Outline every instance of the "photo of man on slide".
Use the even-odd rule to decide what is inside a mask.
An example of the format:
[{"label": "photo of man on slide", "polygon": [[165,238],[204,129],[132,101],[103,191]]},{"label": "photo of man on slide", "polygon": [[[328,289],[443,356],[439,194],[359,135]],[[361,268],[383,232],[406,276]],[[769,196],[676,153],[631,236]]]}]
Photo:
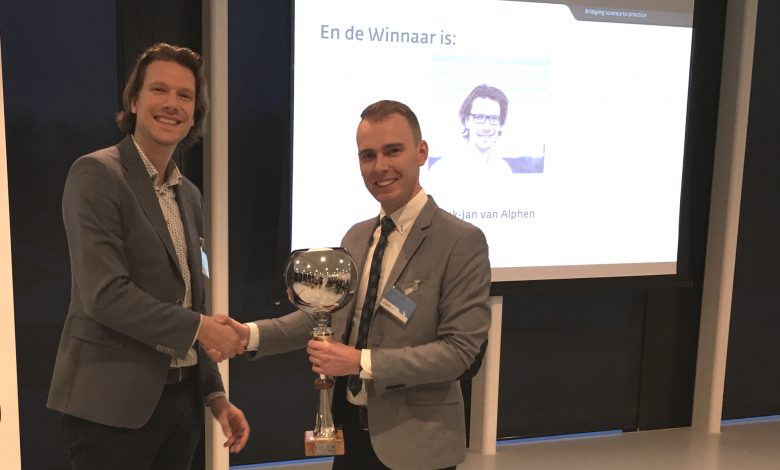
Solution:
[{"label": "photo of man on slide", "polygon": [[515,173],[542,173],[544,168],[544,156],[539,157],[502,155],[494,149],[503,133],[507,118],[509,101],[505,93],[498,88],[485,84],[475,86],[464,100],[459,111],[459,118],[463,127],[461,135],[466,141],[465,153],[461,155],[443,157],[432,162],[429,167],[430,176],[434,180],[441,177],[473,176],[498,177]]}]

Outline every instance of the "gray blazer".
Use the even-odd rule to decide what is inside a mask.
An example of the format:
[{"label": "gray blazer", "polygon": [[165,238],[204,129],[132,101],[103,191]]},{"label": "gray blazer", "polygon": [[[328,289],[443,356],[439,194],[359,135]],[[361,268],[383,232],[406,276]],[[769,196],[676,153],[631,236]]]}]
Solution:
[{"label": "gray blazer", "polygon": [[[368,336],[368,347],[372,353],[373,380],[367,381],[369,430],[376,455],[390,468],[427,469],[452,466],[464,461],[466,443],[463,399],[457,378],[470,367],[487,336],[490,320],[489,302],[490,272],[487,243],[481,230],[441,210],[430,197],[413,226],[386,283],[387,288],[394,285],[403,291],[419,282],[418,288],[408,295],[417,308],[405,326],[379,307],[375,313]],[[285,352],[305,345],[315,321],[312,316],[297,311],[280,318],[257,321],[260,331],[259,356]],[[373,218],[357,224],[348,231],[342,242],[355,259],[359,271],[363,268],[377,219]],[[354,312],[354,302],[332,316],[336,336],[346,342],[345,332]]]},{"label": "gray blazer", "polygon": [[[193,310],[181,308],[185,287],[172,242],[149,176],[129,135],[117,145],[82,157],[74,162],[66,180],[63,197],[63,218],[68,240],[72,277],[71,299],[60,342],[47,404],[48,408],[105,425],[136,429],[148,422],[160,398],[172,355],[183,359],[190,347],[199,325],[199,312],[205,312],[205,294],[200,254],[202,230],[202,198],[197,188],[184,177],[176,192],[186,237],[192,282]],[[216,365],[197,348],[199,353],[199,379],[203,396],[224,390]]]}]

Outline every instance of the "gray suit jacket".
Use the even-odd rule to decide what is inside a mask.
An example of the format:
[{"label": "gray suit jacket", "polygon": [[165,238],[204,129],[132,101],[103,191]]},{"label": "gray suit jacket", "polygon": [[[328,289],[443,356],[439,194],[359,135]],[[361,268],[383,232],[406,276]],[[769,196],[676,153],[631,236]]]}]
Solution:
[{"label": "gray suit jacket", "polygon": [[[185,286],[167,227],[149,176],[129,135],[117,145],[79,158],[72,166],[66,180],[63,197],[63,218],[68,239],[72,276],[71,300],[58,351],[47,406],[61,412],[105,425],[137,429],[149,420],[160,398],[172,355],[183,358],[190,347],[199,325],[199,312],[205,311],[205,294],[200,254],[202,227],[202,198],[197,188],[184,177],[176,192],[186,237],[192,282],[193,311],[181,307]],[[216,365],[199,350],[199,377],[203,397],[224,389]]]},{"label": "gray suit jacket", "polygon": [[[463,400],[457,378],[470,367],[487,336],[490,320],[489,301],[490,273],[487,242],[479,229],[438,208],[433,199],[429,199],[412,228],[386,283],[386,289],[394,285],[403,291],[418,284],[418,288],[407,295],[417,306],[406,326],[378,307],[372,320],[367,347],[371,349],[373,380],[367,380],[369,431],[376,454],[388,468],[429,469],[456,465],[465,459],[465,422]],[[259,356],[284,352],[304,346],[315,323],[313,316],[297,311],[280,318],[259,321],[260,337]],[[342,243],[355,259],[359,271],[363,268],[377,219],[373,218],[355,225],[347,232]],[[354,302],[332,316],[336,336],[346,342],[346,330],[354,312]]]}]

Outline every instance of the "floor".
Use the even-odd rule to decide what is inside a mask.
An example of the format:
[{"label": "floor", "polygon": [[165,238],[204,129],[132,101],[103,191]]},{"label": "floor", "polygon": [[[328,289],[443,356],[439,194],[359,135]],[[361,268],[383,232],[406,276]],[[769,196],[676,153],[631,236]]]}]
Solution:
[{"label": "floor", "polygon": [[[481,455],[468,453],[465,462],[458,466],[458,470],[521,470],[525,469],[556,470],[624,470],[780,470],[780,419],[725,424],[720,434],[710,434],[683,428],[592,436],[538,440],[500,441],[496,455]],[[234,470],[270,469],[287,470],[325,470],[331,468],[329,459],[313,462],[230,467]]]}]

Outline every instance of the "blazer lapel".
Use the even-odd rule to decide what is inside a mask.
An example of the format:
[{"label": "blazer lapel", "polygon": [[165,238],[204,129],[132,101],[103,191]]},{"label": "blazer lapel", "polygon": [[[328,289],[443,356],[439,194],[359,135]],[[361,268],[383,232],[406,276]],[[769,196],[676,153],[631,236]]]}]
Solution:
[{"label": "blazer lapel", "polygon": [[134,192],[139,204],[165,246],[170,257],[178,268],[181,271],[169,232],[150,178],[141,158],[130,136],[126,136],[119,144],[121,162],[126,172],[127,181]]},{"label": "blazer lapel", "polygon": [[355,261],[358,273],[358,283],[366,262],[367,253],[372,241],[373,232],[377,224],[377,218],[373,218],[364,222],[356,228],[350,244],[354,246],[354,250],[350,251],[350,253]]},{"label": "blazer lapel", "polygon": [[[357,283],[357,287],[359,287],[366,260],[368,250],[370,246],[373,232],[379,220],[375,217],[359,224],[347,233],[343,241],[344,246],[353,258],[356,265],[356,273],[353,282]],[[348,305],[342,310],[347,313],[341,317],[345,323],[343,328],[342,342],[346,344],[351,333],[352,323],[352,317],[354,313],[357,299],[357,293]]]},{"label": "blazer lapel", "polygon": [[191,194],[187,191],[183,190],[183,182],[176,187],[176,195],[179,205],[186,241],[188,258],[188,262],[190,270],[192,294],[193,309],[198,310],[200,309],[199,301],[202,297],[203,279],[201,272],[201,264],[200,255],[201,243],[199,234],[197,228],[199,225],[199,219],[193,210],[196,206],[191,199]]},{"label": "blazer lapel", "polygon": [[430,196],[428,200],[412,226],[405,242],[386,281],[384,285],[386,290],[394,285],[426,237],[425,230],[431,225],[432,219],[438,207]]}]

